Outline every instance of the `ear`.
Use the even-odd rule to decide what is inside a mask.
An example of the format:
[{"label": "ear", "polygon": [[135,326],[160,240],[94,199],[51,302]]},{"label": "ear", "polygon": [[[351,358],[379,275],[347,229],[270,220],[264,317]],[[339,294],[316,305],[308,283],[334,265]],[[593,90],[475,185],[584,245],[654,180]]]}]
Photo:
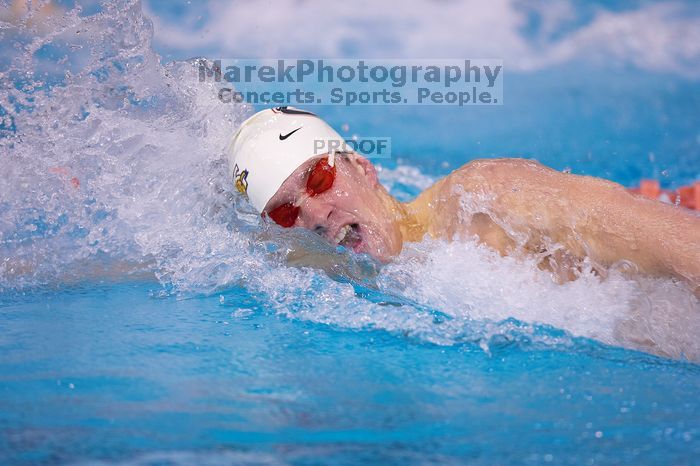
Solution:
[{"label": "ear", "polygon": [[376,168],[374,166],[369,160],[362,156],[356,153],[352,153],[349,158],[352,164],[360,173],[366,177],[372,187],[374,187],[379,184]]}]

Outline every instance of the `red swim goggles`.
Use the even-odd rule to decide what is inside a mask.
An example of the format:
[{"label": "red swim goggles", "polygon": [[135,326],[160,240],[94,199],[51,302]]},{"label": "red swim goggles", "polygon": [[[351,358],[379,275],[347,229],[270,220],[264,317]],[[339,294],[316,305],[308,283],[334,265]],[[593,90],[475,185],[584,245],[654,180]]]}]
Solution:
[{"label": "red swim goggles", "polygon": [[[306,184],[306,195],[313,197],[327,191],[332,187],[336,176],[336,167],[329,164],[328,157],[324,157],[316,162],[316,163],[310,171]],[[300,212],[300,208],[296,202],[289,202],[280,205],[266,213],[271,219],[279,225],[285,228],[292,227],[296,221]]]}]

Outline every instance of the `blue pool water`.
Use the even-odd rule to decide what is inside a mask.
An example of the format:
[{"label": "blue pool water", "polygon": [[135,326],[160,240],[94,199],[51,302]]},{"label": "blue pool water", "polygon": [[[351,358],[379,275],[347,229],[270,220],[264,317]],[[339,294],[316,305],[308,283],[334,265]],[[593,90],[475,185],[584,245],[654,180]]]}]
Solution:
[{"label": "blue pool water", "polygon": [[231,289],[218,296],[181,300],[153,297],[153,284],[134,283],[118,285],[86,284],[9,303],[2,307],[2,427],[3,463],[72,462],[86,458],[118,459],[129,458],[138,464],[203,463],[207,461],[229,463],[355,464],[360,461],[388,464],[419,463],[607,463],[616,462],[683,463],[700,454],[698,422],[700,407],[697,392],[700,371],[696,365],[671,361],[583,341],[570,346],[541,347],[524,336],[509,341],[496,338],[488,354],[470,342],[439,347],[395,332],[351,330],[283,317],[259,307],[256,298],[241,289]]},{"label": "blue pool water", "polygon": [[[368,34],[383,45],[382,56],[497,56],[506,59],[505,106],[484,108],[412,107],[317,107],[313,109],[346,134],[392,137],[392,159],[379,161],[381,180],[396,197],[406,200],[462,164],[479,157],[529,156],[557,169],[604,177],[630,186],[650,176],[673,188],[700,178],[700,53],[695,46],[700,13],[695,3],[597,2],[550,7],[537,3],[495,2],[498,18],[466,5],[456,37],[485,21],[500,39],[498,46],[478,35],[446,45],[439,38],[456,4],[444,4],[445,15],[410,16],[434,5],[416,0],[414,7],[395,13],[378,29],[369,12],[356,19],[357,36],[332,24],[355,13],[338,4],[323,41],[299,38],[296,50],[275,36],[276,24],[269,24],[267,43],[244,4],[165,2],[72,6],[71,1],[20,26],[10,8],[2,7],[0,77],[5,85],[0,98],[0,464],[610,464],[694,464],[700,457],[700,304],[684,284],[664,279],[625,276],[613,267],[604,278],[586,270],[577,281],[560,285],[527,258],[502,258],[479,244],[426,241],[408,245],[400,257],[386,266],[329,247],[305,232],[280,230],[265,223],[232,191],[220,153],[224,143],[252,108],[220,104],[213,88],[196,82],[196,71],[186,60],[193,56],[372,56],[376,44],[362,42]],[[433,49],[401,49],[404,21]],[[288,18],[308,14],[305,4],[278,2]]]}]

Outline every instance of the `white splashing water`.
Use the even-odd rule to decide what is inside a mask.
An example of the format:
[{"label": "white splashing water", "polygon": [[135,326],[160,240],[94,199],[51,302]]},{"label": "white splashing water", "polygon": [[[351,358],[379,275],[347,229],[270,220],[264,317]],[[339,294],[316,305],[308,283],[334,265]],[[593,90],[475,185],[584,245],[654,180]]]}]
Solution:
[{"label": "white splashing water", "polygon": [[[301,232],[270,231],[231,190],[221,151],[233,131],[250,109],[218,102],[215,90],[197,81],[197,69],[188,63],[161,64],[151,47],[151,26],[137,1],[126,6],[106,6],[103,12],[84,17],[79,9],[67,12],[38,10],[22,15],[3,14],[2,44],[12,44],[0,65],[0,80],[16,84],[0,92],[0,105],[4,111],[0,134],[0,174],[5,182],[0,185],[0,290],[13,290],[88,278],[99,272],[117,279],[136,272],[154,274],[166,287],[181,293],[206,293],[236,285],[244,288],[264,306],[289,317],[348,328],[378,328],[439,344],[481,342],[484,347],[495,338],[527,338],[543,345],[572,344],[569,335],[539,331],[530,324],[545,324],[608,343],[671,356],[700,360],[700,305],[684,286],[667,280],[630,279],[612,270],[605,279],[590,273],[561,286],[529,259],[503,258],[478,244],[426,241],[408,246],[398,259],[375,274],[372,262],[337,252]],[[391,189],[400,186],[421,190],[433,182],[408,165],[380,171],[382,181]],[[350,283],[331,279],[325,272],[298,264],[321,263],[336,276],[374,278],[364,282],[379,298],[361,297]],[[291,246],[312,251],[305,259],[292,259]]]}]

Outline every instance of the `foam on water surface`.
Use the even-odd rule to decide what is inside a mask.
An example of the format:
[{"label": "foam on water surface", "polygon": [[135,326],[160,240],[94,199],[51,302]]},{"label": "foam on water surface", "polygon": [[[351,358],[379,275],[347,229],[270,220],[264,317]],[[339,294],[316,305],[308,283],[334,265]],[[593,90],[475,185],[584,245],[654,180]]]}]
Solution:
[{"label": "foam on water surface", "polygon": [[[577,281],[558,285],[549,273],[539,270],[534,259],[502,257],[472,241],[453,243],[426,240],[410,246],[391,264],[381,268],[366,258],[336,251],[302,231],[285,232],[263,223],[244,201],[233,193],[221,151],[237,126],[252,110],[245,106],[220,104],[211,85],[197,82],[197,68],[190,62],[163,63],[151,47],[152,27],[137,1],[123,7],[106,5],[100,13],[86,14],[80,10],[48,12],[39,9],[25,16],[3,17],[2,38],[8,53],[0,69],[0,79],[13,85],[0,91],[1,126],[0,207],[0,289],[9,294],[106,274],[116,280],[136,274],[156,276],[167,292],[181,295],[221,293],[224,303],[232,287],[242,287],[259,300],[259,306],[290,317],[344,328],[383,329],[444,346],[475,341],[487,350],[490,344],[505,338],[547,346],[572,345],[578,336],[676,358],[700,359],[700,305],[684,285],[668,280],[627,277],[613,269],[605,278],[586,271]],[[381,168],[380,179],[398,198],[409,199],[436,179],[415,166],[402,161]],[[307,251],[307,259],[297,260],[293,250]]]}]

